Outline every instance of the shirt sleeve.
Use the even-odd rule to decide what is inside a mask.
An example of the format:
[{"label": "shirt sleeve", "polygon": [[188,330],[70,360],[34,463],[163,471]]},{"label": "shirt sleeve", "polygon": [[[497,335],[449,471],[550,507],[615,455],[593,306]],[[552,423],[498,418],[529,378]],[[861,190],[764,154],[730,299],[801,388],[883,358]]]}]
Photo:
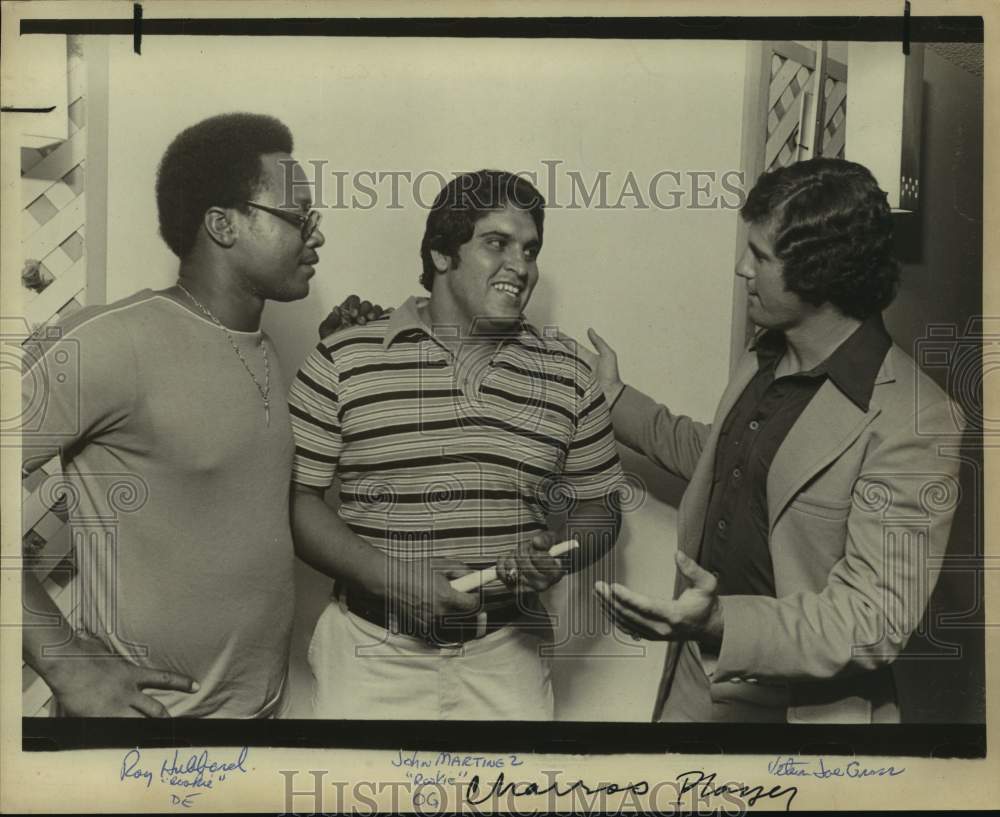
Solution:
[{"label": "shirt sleeve", "polygon": [[691,479],[711,433],[711,426],[696,421],[686,416],[672,413],[670,409],[630,386],[625,386],[619,395],[612,413],[615,434],[621,442],[657,465],[686,480]]},{"label": "shirt sleeve", "polygon": [[80,446],[105,434],[124,424],[132,413],[136,388],[135,353],[129,331],[111,316],[101,315],[67,326],[44,327],[22,343],[21,424],[23,456],[25,460],[59,455],[64,463]]},{"label": "shirt sleeve", "polygon": [[615,443],[607,402],[595,378],[588,372],[583,397],[579,400],[575,433],[570,443],[562,476],[578,500],[598,499],[616,491],[624,485],[624,477]]},{"label": "shirt sleeve", "polygon": [[305,360],[292,383],[289,395],[289,408],[295,445],[292,475],[293,482],[311,487],[328,488],[333,482],[343,444],[340,421],[339,376],[331,354],[321,342]]}]

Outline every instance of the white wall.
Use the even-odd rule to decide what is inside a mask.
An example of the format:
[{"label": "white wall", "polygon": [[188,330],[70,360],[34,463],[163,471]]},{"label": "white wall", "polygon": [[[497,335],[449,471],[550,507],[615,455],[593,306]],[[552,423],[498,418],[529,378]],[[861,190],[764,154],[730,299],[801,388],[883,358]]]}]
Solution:
[{"label": "white wall", "polygon": [[[358,170],[458,171],[489,167],[539,172],[542,191],[547,193],[544,159],[560,160],[590,183],[597,171],[606,170],[612,204],[631,169],[643,189],[658,170],[723,172],[738,168],[745,50],[743,43],[395,40],[389,52],[380,41],[364,39],[188,38],[145,38],[141,58],[132,53],[130,38],[112,41],[110,53],[108,298],[114,300],[146,286],[161,288],[173,282],[177,263],[157,236],[153,183],[156,164],[170,139],[183,127],[224,110],[247,110],[275,114],[293,130],[299,160],[320,159],[352,175]],[[556,324],[578,338],[591,324],[619,349],[624,377],[630,382],[697,418],[708,419],[726,381],[737,217],[732,209],[636,209],[628,198],[625,209],[551,209],[547,215],[541,280],[528,314],[539,325]],[[404,193],[401,208],[326,210],[323,226],[327,238],[309,300],[267,308],[264,326],[275,339],[289,374],[317,340],[316,327],[329,308],[353,291],[391,305],[418,291],[419,247],[425,213]],[[660,671],[663,649],[647,646],[644,657],[619,657],[636,647],[582,636],[565,645],[555,670],[560,718],[609,720],[647,720]],[[677,487],[647,468],[640,471],[653,496],[629,517],[615,557],[618,578],[643,591],[670,595],[675,512],[665,500],[676,501]],[[304,689],[301,667],[304,644],[329,583],[302,566],[295,661],[297,691]],[[566,610],[567,586],[551,592],[553,610]],[[570,182],[560,175],[556,195],[562,204],[569,200]],[[438,190],[430,177],[421,189],[427,202]],[[664,203],[673,180],[667,178],[660,189]]]}]

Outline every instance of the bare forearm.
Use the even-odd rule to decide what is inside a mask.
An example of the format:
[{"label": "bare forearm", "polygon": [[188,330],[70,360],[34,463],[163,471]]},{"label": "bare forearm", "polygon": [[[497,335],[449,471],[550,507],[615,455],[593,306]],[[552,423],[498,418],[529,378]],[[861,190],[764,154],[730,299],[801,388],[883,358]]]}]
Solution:
[{"label": "bare forearm", "polygon": [[356,535],[323,500],[320,490],[294,485],[292,497],[292,523],[296,552],[306,563],[329,576],[347,580],[371,594],[394,602],[403,624],[417,634],[429,634],[434,620],[448,614],[473,612],[478,606],[478,596],[453,590],[443,573],[420,569],[430,564],[428,560],[405,561],[388,557]]},{"label": "bare forearm", "polygon": [[169,713],[165,706],[143,691],[159,689],[192,693],[198,691],[199,685],[192,679],[167,669],[138,666],[111,652],[103,642],[85,635],[77,635],[35,577],[26,569],[22,575],[23,601],[23,656],[26,663],[39,674],[55,695],[62,714],[75,717],[168,717]]},{"label": "bare forearm", "polygon": [[[59,609],[29,568],[25,567],[22,574],[22,655],[25,662],[53,688],[58,687],[67,669],[65,661],[66,654],[72,651],[75,639],[72,629]],[[58,646],[61,656],[51,655]]]},{"label": "bare forearm", "polygon": [[361,586],[369,592],[379,595],[385,595],[386,578],[389,574],[388,557],[353,532],[319,494],[310,490],[293,487],[292,502],[292,524],[296,555],[313,568],[332,578],[343,579]]},{"label": "bare forearm", "polygon": [[620,531],[622,518],[617,494],[612,494],[603,499],[578,502],[567,518],[559,533],[559,541],[574,538],[580,543],[580,547],[569,554],[566,564],[570,572],[575,572],[603,558],[615,544]]}]

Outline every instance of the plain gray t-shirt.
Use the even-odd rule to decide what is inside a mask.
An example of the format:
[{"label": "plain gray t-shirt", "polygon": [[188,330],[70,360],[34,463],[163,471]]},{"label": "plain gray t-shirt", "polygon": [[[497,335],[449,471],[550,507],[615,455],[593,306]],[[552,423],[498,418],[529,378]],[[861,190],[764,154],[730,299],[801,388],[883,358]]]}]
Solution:
[{"label": "plain gray t-shirt", "polygon": [[270,363],[270,425],[265,425],[263,399],[221,328],[164,295],[145,290],[116,304],[82,309],[62,324],[61,336],[24,344],[27,355],[40,357],[23,378],[25,449],[58,447],[70,489],[70,522],[78,562],[79,603],[69,621],[139,664],[173,670],[199,681],[199,692],[149,691],[175,716],[252,717],[271,714],[280,697],[286,673],[294,602],[293,551],[289,520],[290,469],[294,450],[283,383],[274,346],[262,332],[230,332],[262,387],[265,381],[261,344],[266,344]]}]

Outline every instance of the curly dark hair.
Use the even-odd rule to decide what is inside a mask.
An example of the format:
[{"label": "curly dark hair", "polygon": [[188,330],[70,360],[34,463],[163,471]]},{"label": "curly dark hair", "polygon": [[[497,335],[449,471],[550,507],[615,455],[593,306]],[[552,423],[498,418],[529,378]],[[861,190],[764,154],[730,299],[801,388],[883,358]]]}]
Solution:
[{"label": "curly dark hair", "polygon": [[510,172],[486,169],[459,175],[445,185],[433,202],[426,224],[420,250],[423,267],[420,282],[428,291],[432,290],[436,270],[431,253],[432,249],[450,257],[454,265],[459,247],[471,239],[477,222],[488,214],[509,204],[528,211],[536,226],[540,248],[543,238],[543,231],[545,199],[529,181]]},{"label": "curly dark hair", "polygon": [[204,213],[212,206],[246,209],[245,203],[259,189],[263,170],[259,158],[265,153],[292,153],[293,139],[288,128],[275,117],[249,113],[228,113],[206,119],[182,131],[168,147],[158,167],[156,182],[156,196],[161,236],[173,252],[182,260],[193,250]]},{"label": "curly dark hair", "polygon": [[782,262],[785,288],[814,306],[830,303],[844,314],[862,320],[885,309],[895,298],[899,281],[899,267],[892,255],[892,223],[886,193],[880,189],[871,172],[862,165],[841,159],[815,158],[764,173],[757,182],[740,212],[746,223],[768,226],[777,258]]}]

